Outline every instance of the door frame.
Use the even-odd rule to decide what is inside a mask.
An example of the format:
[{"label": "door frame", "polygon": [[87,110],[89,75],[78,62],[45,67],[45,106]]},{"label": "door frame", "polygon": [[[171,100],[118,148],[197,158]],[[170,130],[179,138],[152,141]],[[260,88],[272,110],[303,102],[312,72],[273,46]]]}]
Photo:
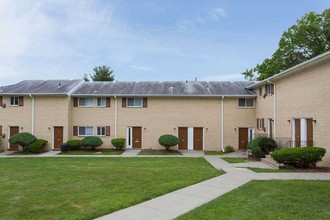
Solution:
[{"label": "door frame", "polygon": [[141,130],[141,147],[140,149],[142,150],[144,145],[143,130],[144,130],[142,126],[129,126],[127,127],[126,128],[126,149],[133,149],[133,128],[135,127],[139,127]]},{"label": "door frame", "polygon": [[[246,150],[249,142],[250,135],[250,131],[252,131],[253,133],[254,129],[255,128],[245,127],[238,127],[238,150]],[[240,148],[240,129],[247,129],[247,142],[246,149],[244,148]],[[253,135],[254,137],[254,134]]]},{"label": "door frame", "polygon": [[64,126],[53,126],[51,127],[52,137],[52,150],[56,149],[55,148],[55,132],[54,134],[55,130],[55,127],[61,127],[62,129],[62,133],[63,143],[64,141]]},{"label": "door frame", "polygon": [[[199,126],[194,127],[192,126],[178,126],[176,130],[177,130],[177,137],[179,137],[179,128],[187,128],[187,150],[194,150],[194,128],[202,128],[202,132],[203,132],[202,136],[203,140],[202,145],[202,149],[204,152],[205,144],[205,127]],[[178,145],[178,150],[180,150],[179,147]]]}]

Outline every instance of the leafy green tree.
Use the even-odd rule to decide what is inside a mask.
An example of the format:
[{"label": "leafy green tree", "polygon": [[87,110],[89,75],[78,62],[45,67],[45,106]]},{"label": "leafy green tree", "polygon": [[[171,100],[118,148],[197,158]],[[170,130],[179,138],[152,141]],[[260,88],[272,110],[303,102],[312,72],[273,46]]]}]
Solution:
[{"label": "leafy green tree", "polygon": [[284,32],[279,42],[279,46],[271,58],[268,58],[254,68],[246,71],[242,73],[246,79],[253,80],[263,80],[278,73],[323,53],[330,50],[330,9],[326,9],[321,15],[314,12],[311,12],[302,17],[297,23]]},{"label": "leafy green tree", "polygon": [[[109,66],[103,65],[104,66],[100,66],[96,67],[93,69],[94,73],[93,75],[89,74],[90,78],[94,81],[114,81],[115,77],[114,75],[114,71]],[[89,81],[87,74],[84,74],[84,77],[83,77],[85,81]]]}]

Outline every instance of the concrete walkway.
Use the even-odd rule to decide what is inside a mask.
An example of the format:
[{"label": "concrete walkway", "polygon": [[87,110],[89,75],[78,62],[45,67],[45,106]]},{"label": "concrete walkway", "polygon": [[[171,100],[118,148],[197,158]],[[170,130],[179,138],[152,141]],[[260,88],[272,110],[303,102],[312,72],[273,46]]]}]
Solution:
[{"label": "concrete walkway", "polygon": [[305,179],[330,180],[330,173],[256,173],[244,168],[238,168],[233,165],[226,162],[218,156],[204,156],[205,159],[213,166],[218,169],[222,169],[228,173],[187,187],[150,200],[118,211],[97,219],[100,220],[105,220],[109,219],[114,220],[118,219],[123,220],[137,220],[158,219],[163,220],[173,219],[191,210],[216,198],[254,179],[260,180],[281,179]]}]

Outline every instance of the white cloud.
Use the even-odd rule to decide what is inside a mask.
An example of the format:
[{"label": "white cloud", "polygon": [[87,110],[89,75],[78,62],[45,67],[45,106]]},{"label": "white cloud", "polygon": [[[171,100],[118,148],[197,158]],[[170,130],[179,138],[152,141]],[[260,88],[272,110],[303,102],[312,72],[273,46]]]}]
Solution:
[{"label": "white cloud", "polygon": [[220,20],[220,18],[226,17],[226,13],[224,9],[220,7],[212,9],[209,13],[209,16],[215,20],[218,21]]},{"label": "white cloud", "polygon": [[159,70],[154,69],[154,68],[142,66],[134,65],[129,66],[134,69],[145,71],[152,72],[159,72]]}]

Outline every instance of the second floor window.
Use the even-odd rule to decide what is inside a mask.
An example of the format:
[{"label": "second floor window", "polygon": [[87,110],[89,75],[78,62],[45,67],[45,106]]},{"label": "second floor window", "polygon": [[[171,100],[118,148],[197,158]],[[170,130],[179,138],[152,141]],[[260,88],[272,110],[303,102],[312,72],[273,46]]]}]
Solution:
[{"label": "second floor window", "polygon": [[127,98],[127,107],[142,107],[142,98]]},{"label": "second floor window", "polygon": [[274,93],[274,84],[268,84],[270,85],[266,85],[265,88],[266,91],[264,92],[268,95],[273,95]]},{"label": "second floor window", "polygon": [[78,106],[81,107],[93,107],[93,98],[79,98],[79,102]]},{"label": "second floor window", "polygon": [[106,107],[106,98],[97,98],[97,107]]},{"label": "second floor window", "polygon": [[13,97],[11,97],[10,100],[10,106],[19,106],[19,97],[17,96]]},{"label": "second floor window", "polygon": [[259,90],[259,96],[260,96],[264,95],[262,93],[262,87],[260,87]]},{"label": "second floor window", "polygon": [[241,107],[246,107],[250,108],[255,106],[254,105],[253,98],[239,98],[238,101],[238,106]]}]

